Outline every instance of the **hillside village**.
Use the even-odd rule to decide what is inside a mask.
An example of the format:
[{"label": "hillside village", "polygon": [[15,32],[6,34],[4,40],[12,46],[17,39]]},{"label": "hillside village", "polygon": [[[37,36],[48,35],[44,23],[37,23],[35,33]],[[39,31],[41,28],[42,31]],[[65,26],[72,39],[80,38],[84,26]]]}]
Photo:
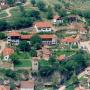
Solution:
[{"label": "hillside village", "polygon": [[[51,0],[0,0],[0,54],[0,90],[90,90],[90,12],[88,8],[90,8],[88,4],[90,2],[89,0],[83,1],[85,0],[53,0],[51,3]],[[75,3],[77,3],[77,7],[76,5]],[[82,5],[86,5],[85,7]]]}]

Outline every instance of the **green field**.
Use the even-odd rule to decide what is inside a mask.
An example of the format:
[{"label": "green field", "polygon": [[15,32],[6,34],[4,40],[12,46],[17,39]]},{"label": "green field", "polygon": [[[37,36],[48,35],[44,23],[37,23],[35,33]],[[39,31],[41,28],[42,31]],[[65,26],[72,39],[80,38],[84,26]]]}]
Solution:
[{"label": "green field", "polygon": [[59,51],[55,51],[54,54],[56,56],[64,55],[68,56],[74,54],[76,52],[72,50],[57,50]]},{"label": "green field", "polygon": [[18,55],[20,63],[15,66],[16,67],[31,67],[32,65],[31,59],[32,61],[32,59],[29,53],[27,52],[24,53],[24,52],[20,53]]}]

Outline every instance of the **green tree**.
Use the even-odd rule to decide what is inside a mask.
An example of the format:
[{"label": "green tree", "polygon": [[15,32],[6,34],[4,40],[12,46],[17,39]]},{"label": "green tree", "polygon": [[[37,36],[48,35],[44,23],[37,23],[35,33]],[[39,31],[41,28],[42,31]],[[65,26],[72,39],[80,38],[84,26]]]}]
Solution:
[{"label": "green tree", "polygon": [[37,8],[38,6],[39,10],[44,11],[46,10],[46,6],[44,2],[42,1],[38,1],[37,4]]},{"label": "green tree", "polygon": [[64,9],[62,9],[58,12],[61,17],[65,17],[67,14],[66,10]]},{"label": "green tree", "polygon": [[8,78],[9,77],[13,79],[17,79],[17,75],[15,71],[10,70],[6,70],[5,74]]},{"label": "green tree", "polygon": [[0,31],[6,30],[7,28],[8,27],[9,27],[8,23],[4,20],[0,20]]},{"label": "green tree", "polygon": [[32,46],[37,49],[41,48],[42,40],[38,35],[36,35],[32,36],[32,38],[30,40]]},{"label": "green tree", "polygon": [[33,21],[31,18],[27,17],[17,17],[13,19],[14,20],[9,23],[11,28],[16,29],[24,28],[28,27],[32,25]]},{"label": "green tree", "polygon": [[21,13],[21,16],[25,16],[25,12],[23,4],[20,2],[16,4],[18,5],[16,6],[18,6]]},{"label": "green tree", "polygon": [[6,37],[5,33],[0,32],[0,39],[5,39]]},{"label": "green tree", "polygon": [[37,53],[35,49],[31,49],[30,51],[30,55],[33,57],[36,57],[37,55]]},{"label": "green tree", "polygon": [[53,56],[52,55],[49,59],[50,64],[53,65],[56,61],[55,57]]},{"label": "green tree", "polygon": [[52,74],[53,72],[53,71],[52,67],[48,66],[43,66],[42,68],[41,66],[39,72],[40,76],[45,77],[46,77]]},{"label": "green tree", "polygon": [[15,0],[7,0],[7,4],[11,6],[13,6],[15,2]]},{"label": "green tree", "polygon": [[71,78],[72,82],[75,86],[75,87],[78,86],[79,82],[77,75],[74,73]]},{"label": "green tree", "polygon": [[52,19],[53,17],[53,11],[51,7],[48,7],[47,14],[47,19]]},{"label": "green tree", "polygon": [[36,0],[31,0],[31,4],[34,6],[36,4]]},{"label": "green tree", "polygon": [[54,5],[54,8],[56,12],[59,12],[62,7],[61,5],[57,3],[57,4]]},{"label": "green tree", "polygon": [[30,51],[31,47],[30,49],[30,44],[26,41],[21,41],[19,45],[20,46],[18,46],[21,51]]},{"label": "green tree", "polygon": [[14,54],[13,54],[10,56],[11,60],[12,61],[14,65],[16,65],[20,63],[18,56],[15,52]]},{"label": "green tree", "polygon": [[31,10],[29,11],[30,10],[26,11],[25,15],[27,16],[25,17],[29,17],[33,18],[34,21],[37,20],[41,19],[40,14],[41,13],[37,10]]}]

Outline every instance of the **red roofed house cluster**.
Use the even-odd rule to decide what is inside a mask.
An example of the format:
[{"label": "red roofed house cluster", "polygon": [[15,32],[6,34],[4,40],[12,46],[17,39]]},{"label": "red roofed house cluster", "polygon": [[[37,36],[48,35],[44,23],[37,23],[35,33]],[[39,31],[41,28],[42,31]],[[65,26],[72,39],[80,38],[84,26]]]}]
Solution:
[{"label": "red roofed house cluster", "polygon": [[[7,39],[7,43],[13,45],[14,44],[15,45],[19,45],[20,40],[30,40],[30,38],[34,35],[22,35],[18,32],[12,31],[8,34]],[[42,44],[51,45],[53,45],[57,43],[57,39],[56,35],[52,34],[48,35],[46,34],[42,34],[44,35],[38,35],[40,36],[42,40]]]}]

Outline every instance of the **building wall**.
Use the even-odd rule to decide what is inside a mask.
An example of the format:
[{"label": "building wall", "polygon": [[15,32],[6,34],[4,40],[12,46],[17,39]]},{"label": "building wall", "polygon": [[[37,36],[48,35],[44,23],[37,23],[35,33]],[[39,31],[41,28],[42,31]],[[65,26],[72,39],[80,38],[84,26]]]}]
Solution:
[{"label": "building wall", "polygon": [[34,90],[34,88],[20,88],[20,90]]},{"label": "building wall", "polygon": [[5,56],[3,56],[3,60],[6,61],[10,60],[9,59],[9,55]]},{"label": "building wall", "polygon": [[54,19],[53,20],[53,24],[59,24],[63,23],[63,20],[61,19],[58,20]]},{"label": "building wall", "polygon": [[32,70],[34,71],[38,71],[38,61],[36,61],[32,60]]},{"label": "building wall", "polygon": [[12,39],[9,35],[7,38],[7,43],[10,44],[11,43],[12,44],[19,45],[20,39],[19,38],[15,39]]},{"label": "building wall", "polygon": [[37,28],[37,26],[35,26],[36,32],[51,32],[52,30],[52,28]]}]

